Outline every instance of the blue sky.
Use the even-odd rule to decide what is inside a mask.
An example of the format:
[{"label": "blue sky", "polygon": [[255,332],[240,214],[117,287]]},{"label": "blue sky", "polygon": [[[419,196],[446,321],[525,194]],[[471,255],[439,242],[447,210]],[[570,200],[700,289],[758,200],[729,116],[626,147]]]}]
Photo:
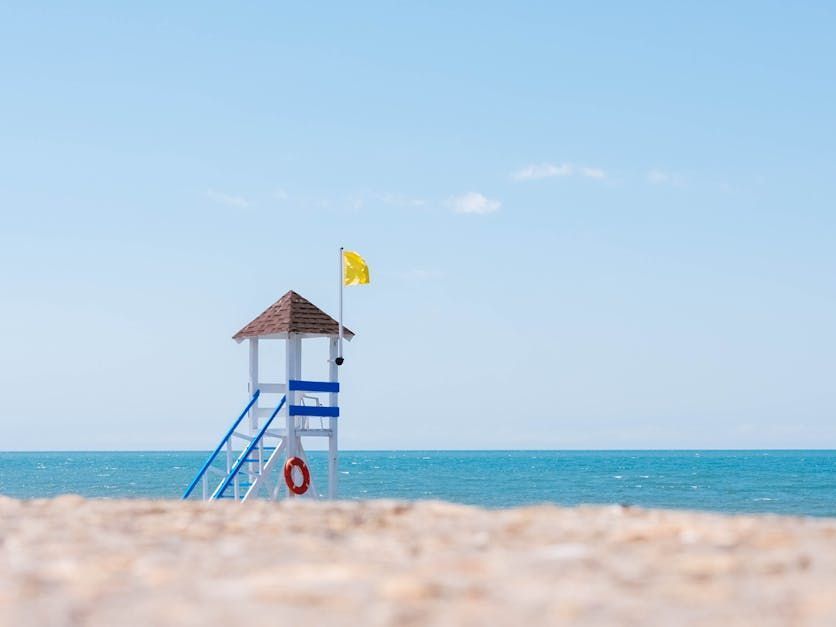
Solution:
[{"label": "blue sky", "polygon": [[[347,290],[346,323],[359,334],[345,354],[342,435],[343,448],[584,448],[835,447],[836,283],[836,10],[830,3],[509,3],[333,4],[223,3],[0,3],[0,417],[3,449],[208,448],[246,400],[246,350],[229,337],[290,288],[329,311],[336,311],[336,250],[341,244],[364,253],[372,268],[372,286]],[[317,347],[305,366],[314,377],[326,367]]]}]

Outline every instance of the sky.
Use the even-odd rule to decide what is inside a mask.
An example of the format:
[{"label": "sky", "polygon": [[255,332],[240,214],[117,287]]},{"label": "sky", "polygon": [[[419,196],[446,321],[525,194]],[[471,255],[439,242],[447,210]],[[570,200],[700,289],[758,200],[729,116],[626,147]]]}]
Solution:
[{"label": "sky", "polygon": [[[448,3],[18,2],[0,3],[0,450],[210,449],[247,401],[247,350],[230,336],[291,288],[333,315],[337,313],[339,245],[362,253],[371,267],[372,285],[346,289],[345,323],[357,333],[341,369],[342,449],[836,448],[836,6],[829,2]],[[305,347],[304,374],[314,379],[328,372],[322,345]],[[277,381],[282,377],[280,345],[262,349],[262,370]]]}]

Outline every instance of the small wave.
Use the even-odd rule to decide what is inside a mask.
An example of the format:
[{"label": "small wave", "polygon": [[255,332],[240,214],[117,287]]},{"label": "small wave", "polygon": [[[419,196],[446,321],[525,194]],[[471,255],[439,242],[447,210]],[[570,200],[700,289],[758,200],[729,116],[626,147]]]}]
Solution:
[{"label": "small wave", "polygon": [[775,500],[775,499],[768,497],[759,497],[752,499],[755,501],[771,501]]},{"label": "small wave", "polygon": [[618,479],[623,479],[623,476],[621,475],[614,475],[613,478]]}]

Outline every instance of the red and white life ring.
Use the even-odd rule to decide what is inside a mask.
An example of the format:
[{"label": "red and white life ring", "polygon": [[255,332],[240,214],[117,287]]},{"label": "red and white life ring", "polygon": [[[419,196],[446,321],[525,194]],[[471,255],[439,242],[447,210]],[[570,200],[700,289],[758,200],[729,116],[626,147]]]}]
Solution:
[{"label": "red and white life ring", "polygon": [[[310,473],[304,461],[298,457],[292,457],[285,462],[284,469],[284,476],[288,489],[296,495],[301,495],[307,492],[310,484]],[[299,486],[295,484],[293,476],[293,467],[299,468],[302,475],[302,482]]]}]

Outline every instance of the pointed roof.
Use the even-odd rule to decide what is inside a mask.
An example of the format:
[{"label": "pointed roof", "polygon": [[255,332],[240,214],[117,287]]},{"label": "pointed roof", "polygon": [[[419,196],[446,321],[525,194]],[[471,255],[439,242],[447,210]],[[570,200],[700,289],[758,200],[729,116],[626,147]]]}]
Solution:
[{"label": "pointed roof", "polygon": [[[296,292],[291,290],[233,336],[237,343],[248,337],[281,336],[290,333],[319,336],[337,336],[339,332],[339,325],[337,321]],[[351,339],[355,334],[347,328],[343,326],[345,339]]]}]

